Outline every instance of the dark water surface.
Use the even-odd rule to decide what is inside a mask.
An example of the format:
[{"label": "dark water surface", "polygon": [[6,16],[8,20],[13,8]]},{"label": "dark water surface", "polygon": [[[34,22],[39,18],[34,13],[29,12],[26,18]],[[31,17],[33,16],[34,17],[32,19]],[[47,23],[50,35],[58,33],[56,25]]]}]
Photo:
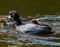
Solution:
[{"label": "dark water surface", "polygon": [[17,10],[20,14],[21,15],[23,16],[24,14],[24,16],[33,15],[33,16],[38,13],[41,14],[57,14],[55,15],[60,14],[60,0],[0,0],[0,15],[3,14],[1,15],[5,14],[3,15],[8,14],[9,11],[12,10]]},{"label": "dark water surface", "polygon": [[[40,22],[42,22],[46,24],[49,24],[54,28],[55,32],[52,36],[51,34],[49,35],[50,34],[44,35],[38,35],[24,34],[20,33],[13,28],[12,25],[13,22],[7,22],[8,26],[4,28],[0,28],[0,47],[60,47],[60,23],[58,17],[57,19],[58,16],[53,17],[53,15],[51,19],[51,14],[50,16],[46,15],[44,16],[46,17],[37,18]],[[23,17],[20,18],[24,21],[25,20],[27,20],[33,16],[27,16],[27,18]],[[47,19],[49,20],[45,21],[47,17]],[[0,16],[1,17],[6,17],[4,16]],[[33,17],[36,18],[37,16]],[[47,22],[48,21],[50,22]],[[52,21],[53,21],[53,22],[52,23]]]}]

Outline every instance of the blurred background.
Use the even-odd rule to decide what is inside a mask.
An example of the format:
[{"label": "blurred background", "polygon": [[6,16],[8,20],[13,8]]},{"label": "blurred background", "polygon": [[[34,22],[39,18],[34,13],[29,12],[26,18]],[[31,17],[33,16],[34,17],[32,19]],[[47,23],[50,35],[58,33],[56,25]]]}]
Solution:
[{"label": "blurred background", "polygon": [[38,13],[41,14],[60,14],[60,0],[0,0],[0,15],[5,14],[3,15],[8,14],[9,11],[12,10],[17,10],[20,14],[21,15],[23,16],[34,15]]}]

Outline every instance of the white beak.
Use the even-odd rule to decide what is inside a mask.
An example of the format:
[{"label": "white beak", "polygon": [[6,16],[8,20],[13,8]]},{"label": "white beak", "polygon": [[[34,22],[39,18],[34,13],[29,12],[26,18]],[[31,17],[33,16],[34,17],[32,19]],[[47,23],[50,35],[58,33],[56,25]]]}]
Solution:
[{"label": "white beak", "polygon": [[9,19],[12,17],[9,15],[8,18]]}]

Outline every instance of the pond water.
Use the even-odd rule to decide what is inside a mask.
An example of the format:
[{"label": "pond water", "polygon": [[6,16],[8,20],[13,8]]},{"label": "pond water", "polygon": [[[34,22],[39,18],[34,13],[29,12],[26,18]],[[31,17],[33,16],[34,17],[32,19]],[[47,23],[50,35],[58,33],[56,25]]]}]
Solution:
[{"label": "pond water", "polygon": [[[40,17],[40,18],[36,18],[40,21],[41,21],[46,24],[48,23],[49,24],[54,28],[55,32],[52,36],[52,34],[48,35],[50,34],[42,35],[38,35],[24,34],[20,33],[13,28],[12,25],[13,22],[7,22],[8,26],[4,28],[0,28],[0,47],[60,47],[60,24],[59,20],[56,19],[56,17],[51,18],[50,20],[49,17],[42,17],[44,18]],[[33,17],[31,16],[26,17],[28,18],[21,17],[21,19],[26,21],[30,19],[29,18]],[[49,20],[45,21],[46,18],[47,18]],[[38,16],[34,17],[35,18]],[[55,20],[53,19],[55,18]],[[4,16],[3,15],[3,17],[4,17]],[[52,20],[51,21],[51,19],[52,19]],[[51,22],[52,21],[54,22]]]}]

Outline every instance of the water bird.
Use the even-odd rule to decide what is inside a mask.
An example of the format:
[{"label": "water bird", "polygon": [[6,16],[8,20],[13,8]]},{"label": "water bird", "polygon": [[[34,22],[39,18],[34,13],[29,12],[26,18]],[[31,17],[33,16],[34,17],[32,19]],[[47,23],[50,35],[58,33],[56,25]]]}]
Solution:
[{"label": "water bird", "polygon": [[51,26],[47,25],[35,24],[34,22],[28,23],[22,23],[20,18],[19,17],[19,13],[17,11],[13,10],[8,12],[10,13],[9,14],[8,18],[10,18],[14,19],[15,23],[16,21],[15,25],[15,29],[20,32],[24,33],[37,34],[50,34],[54,33],[54,32]]},{"label": "water bird", "polygon": [[6,22],[4,18],[0,18],[0,28],[3,28],[6,24]]}]

